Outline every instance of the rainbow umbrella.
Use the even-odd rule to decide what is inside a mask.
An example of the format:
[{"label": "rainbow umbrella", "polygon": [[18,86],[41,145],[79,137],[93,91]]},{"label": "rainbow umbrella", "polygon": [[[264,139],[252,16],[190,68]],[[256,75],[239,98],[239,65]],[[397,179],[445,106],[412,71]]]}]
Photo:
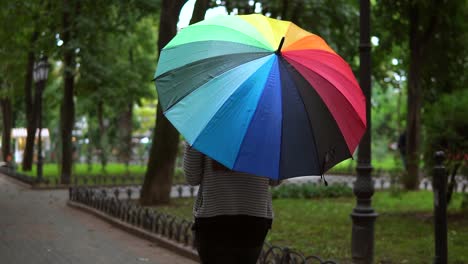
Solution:
[{"label": "rainbow umbrella", "polygon": [[234,16],[219,16],[205,20],[181,30],[162,50],[155,77],[159,100],[165,115],[176,128],[193,147],[233,170],[279,179],[308,175],[320,175],[339,162],[352,156],[366,128],[365,98],[348,64],[328,46],[323,39],[302,29],[290,22],[273,19],[257,14]]}]

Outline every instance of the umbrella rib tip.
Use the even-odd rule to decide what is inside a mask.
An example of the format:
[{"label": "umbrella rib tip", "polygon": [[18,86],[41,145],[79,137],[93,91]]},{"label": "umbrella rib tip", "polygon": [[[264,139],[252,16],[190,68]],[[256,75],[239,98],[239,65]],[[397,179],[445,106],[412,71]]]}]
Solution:
[{"label": "umbrella rib tip", "polygon": [[274,52],[278,55],[282,54],[281,53],[281,49],[284,43],[285,37],[282,37],[282,38],[279,45],[277,50]]}]

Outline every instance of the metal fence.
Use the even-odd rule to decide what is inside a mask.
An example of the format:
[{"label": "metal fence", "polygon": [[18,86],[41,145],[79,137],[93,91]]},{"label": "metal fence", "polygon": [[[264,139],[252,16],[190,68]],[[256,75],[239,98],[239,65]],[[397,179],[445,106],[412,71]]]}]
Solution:
[{"label": "metal fence", "polygon": [[36,182],[35,178],[24,174],[19,173],[15,170],[11,168],[7,167],[0,167],[0,173],[2,173],[9,176],[14,178],[22,182],[32,185],[36,183]]},{"label": "metal fence", "polygon": [[[186,246],[194,248],[193,241],[193,237],[191,229],[193,222],[140,206],[131,199],[136,189],[130,188],[123,190],[121,188],[107,189],[103,189],[83,187],[71,187],[69,190],[69,200],[91,207],[131,225],[162,236]],[[331,260],[325,260],[317,256],[305,256],[302,254],[286,247],[280,247],[265,243],[257,264],[336,264],[336,262]]]}]

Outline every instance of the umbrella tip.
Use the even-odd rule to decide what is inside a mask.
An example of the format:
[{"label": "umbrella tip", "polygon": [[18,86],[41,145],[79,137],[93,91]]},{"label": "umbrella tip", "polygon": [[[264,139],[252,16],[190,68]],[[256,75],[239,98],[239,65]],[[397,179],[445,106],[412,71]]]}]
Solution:
[{"label": "umbrella tip", "polygon": [[274,52],[278,55],[280,55],[281,51],[281,49],[283,45],[285,38],[286,37],[282,37],[282,39],[281,39],[278,49]]}]

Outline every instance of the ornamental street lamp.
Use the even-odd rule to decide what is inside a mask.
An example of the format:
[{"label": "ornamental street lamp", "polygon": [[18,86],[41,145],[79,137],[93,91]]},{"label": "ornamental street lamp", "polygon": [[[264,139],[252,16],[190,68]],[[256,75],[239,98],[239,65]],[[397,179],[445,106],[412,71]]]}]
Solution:
[{"label": "ornamental street lamp", "polygon": [[41,182],[43,174],[43,167],[42,144],[42,95],[48,76],[49,69],[49,65],[47,61],[47,57],[44,57],[34,64],[33,75],[33,79],[36,85],[36,90],[35,95],[38,100],[36,100],[37,104],[36,113],[38,115],[37,122],[37,126],[39,130],[38,135],[38,145],[37,176],[37,182]]},{"label": "ornamental street lamp", "polygon": [[372,166],[371,161],[371,111],[370,107],[371,87],[371,56],[370,33],[370,0],[360,0],[360,85],[366,98],[367,130],[360,142],[358,152],[357,179],[354,185],[353,191],[357,199],[356,207],[352,211],[351,216],[353,224],[352,229],[352,255],[353,263],[360,264],[369,264],[373,263],[374,247],[374,224],[378,215],[373,209],[371,204],[374,191],[374,186],[371,177]]}]

